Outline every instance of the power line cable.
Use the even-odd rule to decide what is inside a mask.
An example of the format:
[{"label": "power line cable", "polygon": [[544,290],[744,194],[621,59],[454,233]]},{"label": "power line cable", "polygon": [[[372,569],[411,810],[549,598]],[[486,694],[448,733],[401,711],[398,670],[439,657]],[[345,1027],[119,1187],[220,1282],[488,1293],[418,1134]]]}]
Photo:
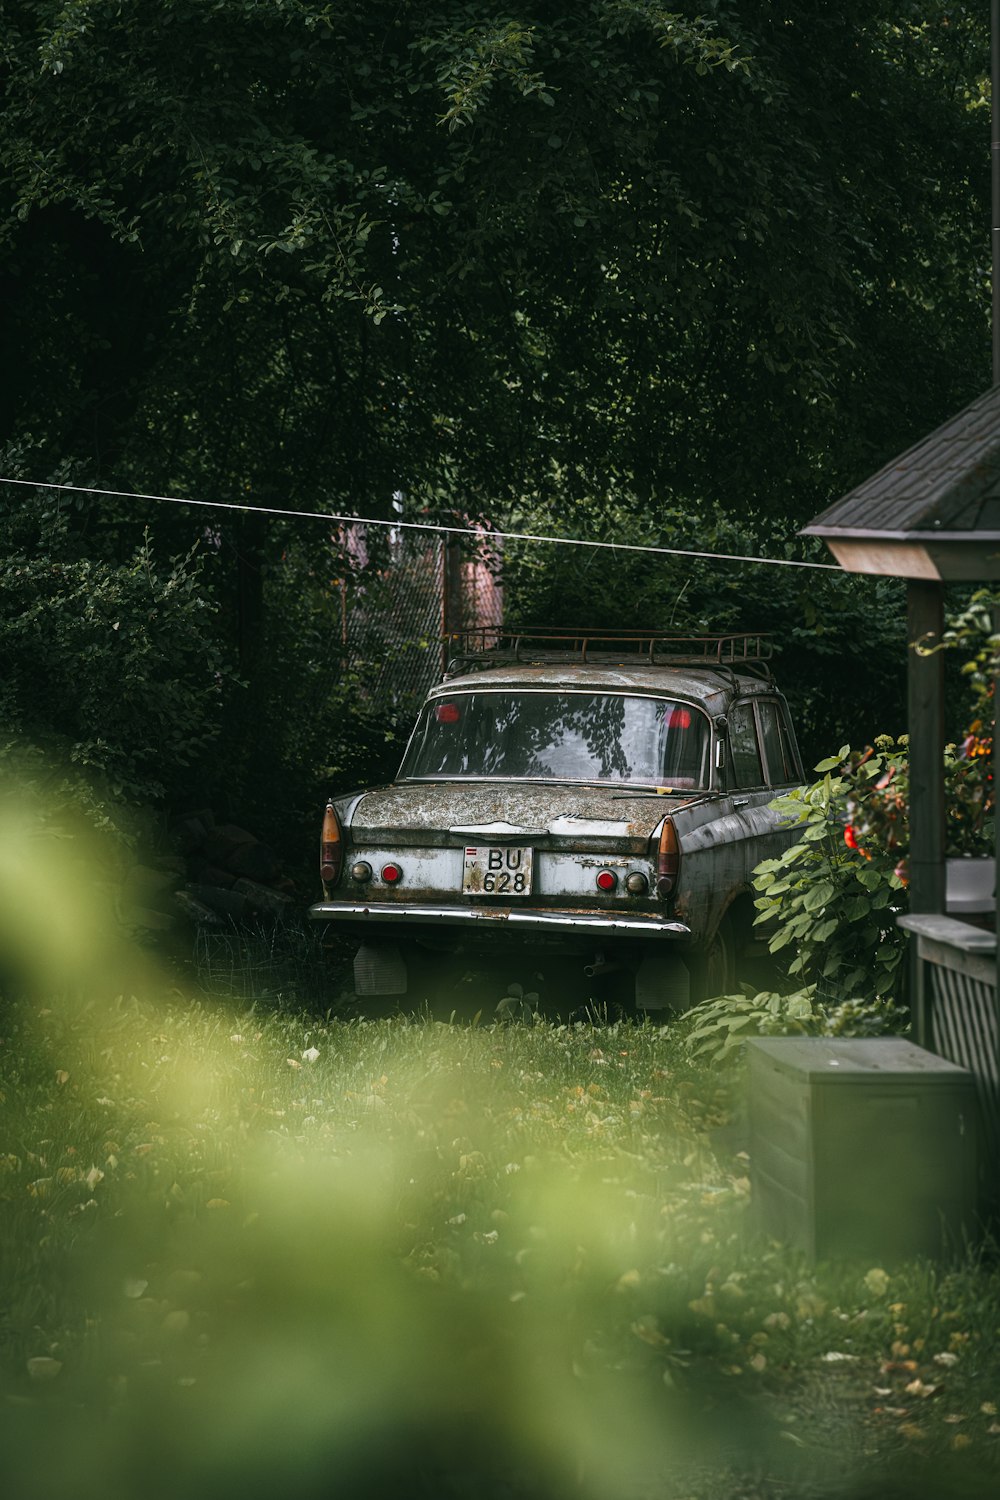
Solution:
[{"label": "power line cable", "polygon": [[24,487],[205,508],[215,510],[240,511],[291,518],[419,531],[470,537],[479,540],[505,540],[582,547],[613,551],[675,556],[729,562],[843,572],[838,564],[710,552],[653,545],[571,538],[434,523],[423,523],[334,513],[308,512],[255,505],[113,490],[67,484],[0,477],[0,482]]}]

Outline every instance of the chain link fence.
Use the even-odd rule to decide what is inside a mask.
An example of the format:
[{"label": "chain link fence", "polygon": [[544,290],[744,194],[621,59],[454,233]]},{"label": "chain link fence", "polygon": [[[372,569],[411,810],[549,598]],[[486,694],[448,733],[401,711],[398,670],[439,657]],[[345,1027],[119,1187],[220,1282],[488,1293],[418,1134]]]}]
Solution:
[{"label": "chain link fence", "polygon": [[360,525],[347,528],[343,538],[344,555],[350,563],[341,582],[343,643],[349,665],[379,665],[372,690],[380,702],[406,708],[418,703],[441,675],[448,653],[443,638],[477,627],[501,626],[504,620],[500,545],[485,537],[456,537],[393,529],[377,531]]}]

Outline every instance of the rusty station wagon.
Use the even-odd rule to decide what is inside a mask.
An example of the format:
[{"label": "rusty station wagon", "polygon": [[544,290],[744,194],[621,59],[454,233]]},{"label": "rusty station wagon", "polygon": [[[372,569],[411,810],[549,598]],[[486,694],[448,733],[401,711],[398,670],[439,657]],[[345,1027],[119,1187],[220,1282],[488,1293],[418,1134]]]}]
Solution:
[{"label": "rusty station wagon", "polygon": [[803,777],[787,707],[769,672],[767,643],[757,635],[699,637],[506,634],[495,630],[463,638],[442,682],[429,693],[392,784],[331,799],[322,825],[321,868],[324,896],[309,914],[360,938],[353,974],[358,995],[406,994],[408,969],[422,952],[477,954],[505,949],[554,958],[561,969],[594,980],[614,973],[639,1010],[682,1009],[698,996],[732,988],[739,954],[751,942],[753,867],[788,845],[791,836],[769,804]]}]

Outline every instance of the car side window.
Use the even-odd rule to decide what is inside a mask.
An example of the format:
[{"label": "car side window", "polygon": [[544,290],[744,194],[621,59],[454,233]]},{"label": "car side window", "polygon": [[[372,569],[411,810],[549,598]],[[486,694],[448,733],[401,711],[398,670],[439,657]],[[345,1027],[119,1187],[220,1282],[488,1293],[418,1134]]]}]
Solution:
[{"label": "car side window", "polygon": [[781,706],[774,700],[759,700],[757,706],[760,724],[761,736],[769,783],[773,785],[787,784],[798,780],[798,775],[787,725]]},{"label": "car side window", "polygon": [[738,702],[731,707],[728,716],[729,739],[733,785],[738,788],[758,787],[765,784],[752,702]]}]

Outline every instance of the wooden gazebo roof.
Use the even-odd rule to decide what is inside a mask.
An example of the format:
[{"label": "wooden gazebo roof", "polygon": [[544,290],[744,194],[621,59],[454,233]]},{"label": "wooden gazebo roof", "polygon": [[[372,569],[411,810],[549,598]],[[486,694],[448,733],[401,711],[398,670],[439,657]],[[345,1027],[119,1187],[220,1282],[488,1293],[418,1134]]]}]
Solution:
[{"label": "wooden gazebo roof", "polygon": [[801,534],[823,539],[842,566],[851,571],[932,580],[956,579],[982,582],[1000,578],[1000,389],[999,385],[978,398],[928,436],[882,468],[812,521]]}]

